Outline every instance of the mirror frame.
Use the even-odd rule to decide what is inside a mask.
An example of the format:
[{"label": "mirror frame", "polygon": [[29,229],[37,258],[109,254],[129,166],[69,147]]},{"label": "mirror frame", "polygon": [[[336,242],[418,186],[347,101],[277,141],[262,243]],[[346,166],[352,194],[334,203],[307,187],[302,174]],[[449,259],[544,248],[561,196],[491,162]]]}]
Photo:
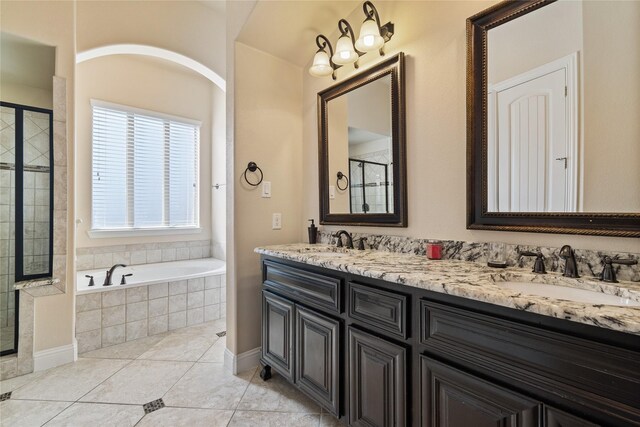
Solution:
[{"label": "mirror frame", "polygon": [[[320,219],[320,224],[333,225],[407,227],[406,138],[405,76],[404,54],[402,52],[370,68],[318,93],[317,100],[318,122]],[[329,167],[328,148],[328,102],[336,98],[387,75],[391,75],[392,137],[392,148],[394,188],[393,199],[394,213],[373,213],[369,214],[351,213],[330,213],[329,186],[332,181],[328,174]]]},{"label": "mirror frame", "polygon": [[467,229],[523,232],[557,233],[628,237],[640,237],[640,213],[537,213],[517,212],[510,213],[488,212],[487,165],[487,51],[488,47],[487,38],[489,30],[552,3],[557,0],[505,0],[467,19]]}]

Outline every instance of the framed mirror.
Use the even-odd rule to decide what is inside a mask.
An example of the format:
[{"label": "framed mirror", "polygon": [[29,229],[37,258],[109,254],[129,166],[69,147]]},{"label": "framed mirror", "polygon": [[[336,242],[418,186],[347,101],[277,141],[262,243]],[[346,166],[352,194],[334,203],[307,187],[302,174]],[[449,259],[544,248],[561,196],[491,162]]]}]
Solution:
[{"label": "framed mirror", "polygon": [[504,1],[467,20],[468,65],[467,94],[467,228],[497,230],[640,237],[640,66],[640,2],[599,2],[560,0]]},{"label": "framed mirror", "polygon": [[319,174],[320,196],[320,224],[369,225],[407,227],[405,112],[404,55],[400,53],[363,72],[318,93]]}]

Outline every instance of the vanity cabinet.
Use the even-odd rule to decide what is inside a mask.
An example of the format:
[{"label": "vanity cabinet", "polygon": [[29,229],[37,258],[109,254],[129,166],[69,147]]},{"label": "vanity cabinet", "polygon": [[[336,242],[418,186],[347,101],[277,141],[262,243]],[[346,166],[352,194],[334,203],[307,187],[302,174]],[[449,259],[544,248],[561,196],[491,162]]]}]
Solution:
[{"label": "vanity cabinet", "polygon": [[263,288],[262,363],[280,374],[346,425],[393,427],[466,427],[470,426],[551,427],[640,426],[640,337],[633,335],[454,296],[263,255]]},{"label": "vanity cabinet", "polygon": [[438,427],[472,426],[477,427],[532,427],[540,425],[539,419],[540,415],[537,401],[473,376],[467,373],[451,367],[425,356],[420,356],[421,418],[421,426]]},{"label": "vanity cabinet", "polygon": [[263,326],[262,331],[262,359],[271,366],[277,369],[280,374],[289,380],[293,380],[293,326],[294,304],[286,299],[277,296],[269,292],[263,292],[262,315]]},{"label": "vanity cabinet", "polygon": [[302,307],[296,307],[296,331],[295,382],[300,388],[334,414],[338,414],[339,404],[339,373],[340,325],[339,321]]},{"label": "vanity cabinet", "polygon": [[348,334],[349,348],[349,387],[350,391],[349,402],[349,418],[351,426],[406,426],[406,418],[405,414],[407,399],[406,376],[406,348],[349,326]]}]

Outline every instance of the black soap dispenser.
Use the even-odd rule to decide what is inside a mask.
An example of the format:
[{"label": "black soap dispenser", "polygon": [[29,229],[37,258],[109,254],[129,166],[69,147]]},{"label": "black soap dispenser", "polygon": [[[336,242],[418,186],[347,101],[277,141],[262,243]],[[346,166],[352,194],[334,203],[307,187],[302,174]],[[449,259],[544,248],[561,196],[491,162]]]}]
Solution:
[{"label": "black soap dispenser", "polygon": [[308,227],[309,241],[310,244],[315,244],[317,243],[317,239],[318,229],[315,225],[314,223],[314,219],[310,219],[307,221],[311,221],[311,225]]}]

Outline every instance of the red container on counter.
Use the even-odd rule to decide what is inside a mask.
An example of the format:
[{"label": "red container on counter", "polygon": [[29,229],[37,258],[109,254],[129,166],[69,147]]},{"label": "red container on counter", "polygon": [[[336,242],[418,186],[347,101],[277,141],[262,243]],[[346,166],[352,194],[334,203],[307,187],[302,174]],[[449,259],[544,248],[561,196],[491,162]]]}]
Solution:
[{"label": "red container on counter", "polygon": [[428,243],[426,248],[427,256],[428,259],[436,260],[440,260],[442,256],[442,245],[438,243]]}]

